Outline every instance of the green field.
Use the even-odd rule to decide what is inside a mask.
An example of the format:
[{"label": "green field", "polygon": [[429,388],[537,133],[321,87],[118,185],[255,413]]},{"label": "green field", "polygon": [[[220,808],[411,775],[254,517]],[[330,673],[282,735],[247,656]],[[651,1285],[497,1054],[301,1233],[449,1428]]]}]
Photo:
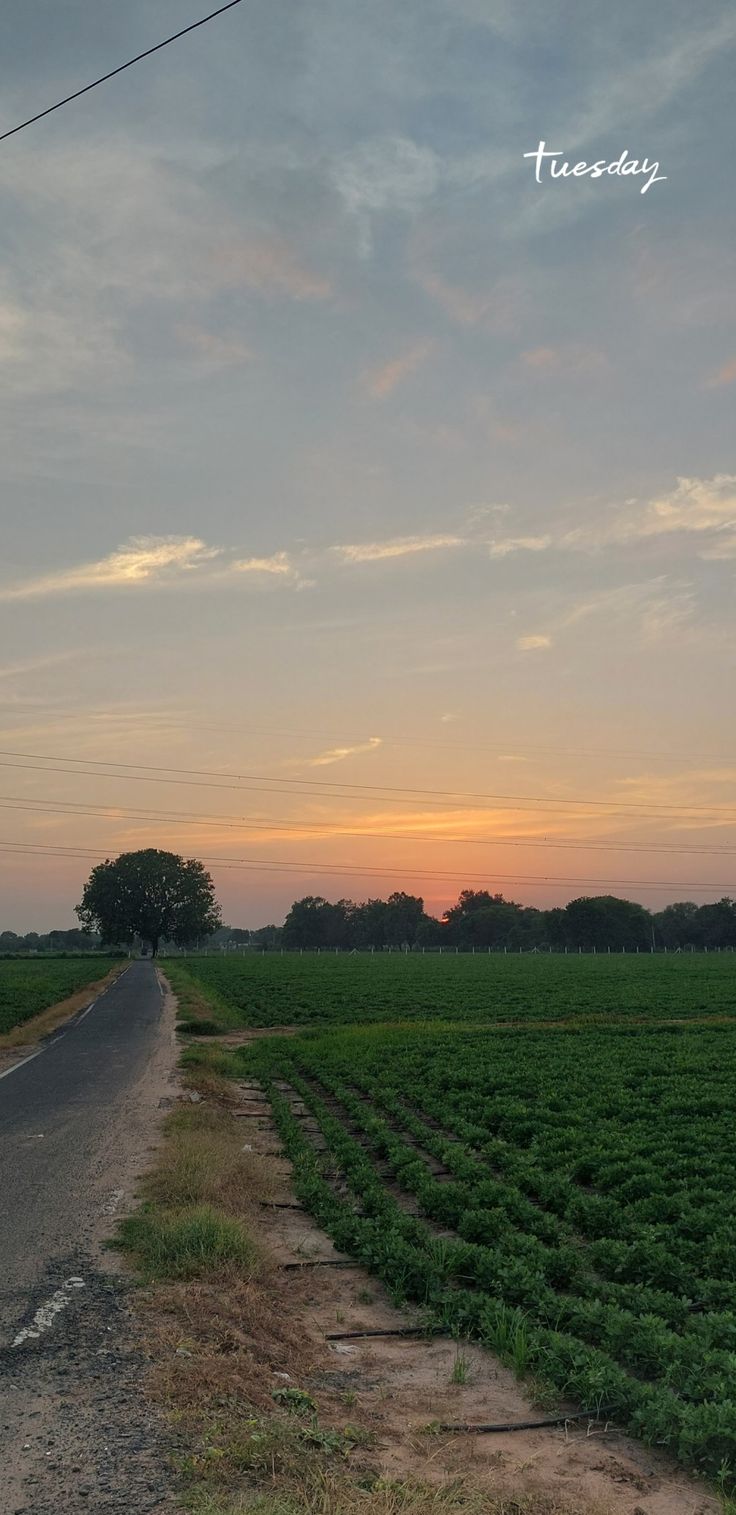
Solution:
[{"label": "green field", "polygon": [[87,985],[103,978],[115,964],[115,959],[101,956],[42,960],[14,959],[0,960],[0,1035],[24,1023],[47,1008],[65,999]]},{"label": "green field", "polygon": [[[268,1039],[239,1054],[241,1065],[266,1083],[285,1146],[296,1167],[298,1192],[341,1247],[365,1261],[399,1295],[422,1303],[434,1325],[484,1341],[524,1374],[531,1374],[594,1413],[602,1409],[650,1443],[665,1444],[685,1463],[716,1476],[736,1454],[736,1194],[736,1040],[730,1027],[477,1030],[437,1027],[335,1031],[302,1039]],[[328,1145],[326,1158],[313,1145],[312,1132],[292,1107],[295,1097],[305,1103]]]},{"label": "green field", "polygon": [[420,1305],[430,1326],[484,1343],[542,1391],[607,1415],[650,1444],[668,1447],[681,1462],[733,1487],[736,1462],[736,1029],[733,955],[701,957],[515,958],[197,958],[175,966],[175,977],[190,998],[190,1013],[205,1014],[207,996],[222,1024],[304,1025],[294,1037],[264,1037],[230,1053],[194,1043],[184,1058],[262,1081],[293,1168],[297,1193],[338,1245],[380,1275],[396,1298]]},{"label": "green field", "polygon": [[167,962],[165,969],[184,998],[196,991],[206,997],[213,1017],[223,1028],[436,1019],[481,1021],[543,1019],[589,1016],[654,1016],[664,1018],[736,1013],[736,954],[680,955],[492,955],[312,954],[285,953],[222,957],[196,956]]}]

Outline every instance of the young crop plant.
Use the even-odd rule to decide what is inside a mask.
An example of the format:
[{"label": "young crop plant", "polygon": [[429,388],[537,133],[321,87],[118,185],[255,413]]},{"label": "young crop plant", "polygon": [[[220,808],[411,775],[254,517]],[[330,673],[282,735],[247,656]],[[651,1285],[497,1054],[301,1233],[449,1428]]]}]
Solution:
[{"label": "young crop plant", "polygon": [[[618,1421],[644,1440],[669,1447],[684,1464],[715,1476],[736,1450],[736,1283],[732,1235],[736,1116],[736,1044],[731,1026],[481,1027],[430,1023],[330,1029],[329,1033],[262,1041],[239,1056],[268,1086],[278,1124],[296,1170],[299,1193],[338,1244],[380,1275],[396,1299],[419,1302],[429,1323],[457,1337],[489,1345],[516,1373]],[[327,1151],[314,1150],[289,1100],[302,1100],[325,1140]],[[291,1086],[290,1097],[275,1088],[275,1078]]]}]

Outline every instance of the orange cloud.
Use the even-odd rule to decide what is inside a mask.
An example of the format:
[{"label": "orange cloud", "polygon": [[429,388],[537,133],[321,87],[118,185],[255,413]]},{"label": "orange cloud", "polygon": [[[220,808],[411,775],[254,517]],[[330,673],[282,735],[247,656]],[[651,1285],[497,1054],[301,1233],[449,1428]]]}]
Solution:
[{"label": "orange cloud", "polygon": [[416,345],[403,354],[364,376],[364,384],[371,396],[377,399],[382,399],[389,395],[403,380],[417,370],[426,359],[432,347],[432,343],[422,343]]},{"label": "orange cloud", "polygon": [[457,536],[435,534],[422,537],[410,537],[390,539],[382,542],[338,545],[330,549],[335,553],[340,555],[344,562],[349,563],[371,562],[405,557],[415,554],[464,546],[464,539]]},{"label": "orange cloud", "polygon": [[519,649],[524,651],[537,650],[547,650],[552,644],[552,640],[550,636],[546,635],[526,635],[517,639],[516,645]]},{"label": "orange cloud", "polygon": [[707,387],[711,388],[724,386],[736,382],[736,359],[732,359],[724,364],[711,376],[707,382]]},{"label": "orange cloud", "polygon": [[266,295],[284,295],[298,300],[325,299],[331,294],[331,286],[327,279],[316,274],[301,264],[293,250],[281,239],[272,237],[252,240],[240,239],[221,247],[215,260],[224,282],[233,287],[244,285]]}]

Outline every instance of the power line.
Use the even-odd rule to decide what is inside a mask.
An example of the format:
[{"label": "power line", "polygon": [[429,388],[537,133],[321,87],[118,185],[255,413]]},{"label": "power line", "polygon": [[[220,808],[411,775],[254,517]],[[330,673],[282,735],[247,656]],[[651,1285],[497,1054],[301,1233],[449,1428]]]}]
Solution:
[{"label": "power line", "polygon": [[[736,822],[736,808],[715,806],[680,806],[650,802],[646,805],[609,799],[568,798],[452,790],[412,788],[392,785],[381,786],[330,781],[309,780],[257,774],[239,774],[200,769],[187,769],[138,763],[132,764],[94,759],[89,760],[0,750],[0,767],[17,768],[37,772],[59,772],[75,776],[110,778],[210,788],[241,789],[255,788],[258,792],[304,794],[304,788],[320,791],[311,798],[371,799],[375,796],[382,803],[421,803],[462,809],[467,801],[486,801],[520,810],[543,806],[547,811],[579,807],[602,809],[613,815],[626,815],[652,819],[723,816]],[[208,776],[218,782],[200,783],[194,775]],[[57,767],[57,763],[74,763],[74,768]],[[157,776],[164,775],[191,775],[187,778]],[[42,763],[44,767],[33,767],[31,763]],[[100,772],[100,769],[126,771]],[[262,784],[269,785],[266,789],[257,789]]]},{"label": "power line", "polygon": [[68,801],[63,804],[40,800],[35,804],[28,804],[24,796],[0,796],[0,809],[38,814],[65,815],[80,818],[98,818],[161,824],[180,823],[212,826],[232,830],[253,829],[266,831],[303,832],[306,836],[365,840],[400,841],[497,847],[525,847],[560,850],[593,851],[726,857],[736,856],[736,847],[697,845],[687,846],[605,842],[572,838],[544,840],[509,837],[470,837],[404,832],[386,832],[351,830],[339,823],[302,821],[285,817],[269,819],[204,815],[193,812],[141,808],[135,811],[119,806],[104,808]]},{"label": "power line", "polygon": [[[710,892],[733,889],[733,885],[722,883],[708,883],[674,880],[602,879],[583,877],[486,873],[478,875],[432,870],[417,870],[375,867],[356,867],[346,864],[314,864],[286,860],[279,862],[266,859],[205,857],[199,859],[210,866],[236,871],[261,871],[288,874],[300,874],[357,878],[410,878],[467,883],[542,884],[566,888],[570,886],[601,886],[634,887],[638,889],[692,889]],[[0,851],[13,850],[15,855],[72,857],[85,859],[106,857],[104,853],[91,849],[68,847],[61,844],[36,844],[0,840]]]},{"label": "power line", "polygon": [[10,137],[82,96],[107,81],[189,33],[203,26],[220,15],[239,4],[242,0],[228,0],[228,3],[149,48],[85,86],[12,128],[0,134],[0,141]]}]

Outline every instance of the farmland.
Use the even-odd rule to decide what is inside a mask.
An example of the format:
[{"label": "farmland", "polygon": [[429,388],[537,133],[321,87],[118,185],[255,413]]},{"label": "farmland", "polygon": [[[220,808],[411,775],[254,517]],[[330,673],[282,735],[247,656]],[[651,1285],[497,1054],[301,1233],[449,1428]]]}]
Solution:
[{"label": "farmland", "polygon": [[115,959],[98,956],[88,956],[79,958],[49,959],[14,959],[0,960],[0,1036],[26,1022],[44,1010],[76,993],[87,985],[102,979],[114,966]]},{"label": "farmland", "polygon": [[736,958],[732,953],[648,955],[516,955],[328,954],[268,953],[226,957],[201,955],[167,963],[167,971],[186,1002],[187,992],[202,994],[215,1021],[225,1030],[237,1027],[358,1023],[433,1019],[488,1021],[602,1017],[656,1017],[661,1019],[714,1015],[736,1015]]},{"label": "farmland", "polygon": [[433,1324],[488,1344],[524,1375],[532,1375],[593,1412],[602,1408],[648,1442],[666,1445],[687,1465],[716,1475],[736,1449],[736,1254],[734,1247],[736,1136],[736,1041],[729,1027],[533,1029],[497,1030],[426,1025],[420,1028],[361,1028],[291,1039],[265,1039],[237,1056],[268,1088],[276,1120],[297,1175],[297,1190],[338,1244],[377,1271],[398,1296],[421,1302]]},{"label": "farmland", "polygon": [[686,1466],[729,1480],[736,1451],[736,1193],[736,967],[732,955],[578,957],[290,956],[198,957],[173,965],[185,1015],[210,1013],[221,1026],[293,1027],[295,1035],[261,1038],[230,1052],[193,1046],[184,1056],[262,1083],[294,1172],[297,1194],[337,1244],[381,1276],[396,1298],[420,1304],[431,1327],[482,1342],[543,1390],[593,1412],[603,1411],[648,1443],[667,1446]]}]

